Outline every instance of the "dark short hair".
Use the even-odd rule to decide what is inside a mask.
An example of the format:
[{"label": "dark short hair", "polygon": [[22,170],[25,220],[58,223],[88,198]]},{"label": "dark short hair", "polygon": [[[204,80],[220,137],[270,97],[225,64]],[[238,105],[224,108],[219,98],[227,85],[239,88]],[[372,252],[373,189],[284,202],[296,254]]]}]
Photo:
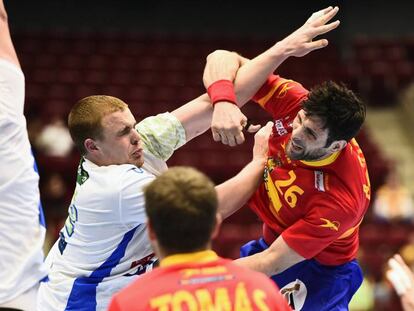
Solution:
[{"label": "dark short hair", "polygon": [[127,104],[121,100],[115,97],[103,95],[96,95],[92,96],[89,96],[82,99],[75,104],[71,110],[68,117],[68,126],[72,139],[82,155],[85,155],[87,151],[84,146],[85,140],[89,138],[94,139],[101,139],[103,130],[101,122],[103,117],[117,111],[123,111],[128,108]]},{"label": "dark short hair", "polygon": [[327,128],[329,133],[327,143],[329,146],[333,141],[340,140],[344,140],[349,141],[356,136],[362,125],[365,119],[366,113],[366,107],[365,103],[343,84],[337,84],[331,81],[327,81],[311,89],[308,95],[308,99],[303,102],[302,106],[307,116],[316,116],[320,118],[324,124],[324,128]]},{"label": "dark short hair", "polygon": [[215,226],[218,201],[216,191],[213,182],[206,176],[202,173],[190,167],[173,167],[158,177],[146,187],[144,192],[146,205],[146,213],[157,238],[159,244],[167,253],[172,254],[190,252],[201,250],[206,248],[210,240],[212,232]]}]

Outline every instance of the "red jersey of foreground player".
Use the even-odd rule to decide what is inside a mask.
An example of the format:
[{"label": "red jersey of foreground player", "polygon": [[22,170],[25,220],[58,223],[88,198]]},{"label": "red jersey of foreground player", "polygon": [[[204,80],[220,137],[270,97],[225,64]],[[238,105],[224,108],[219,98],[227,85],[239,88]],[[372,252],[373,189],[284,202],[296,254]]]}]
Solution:
[{"label": "red jersey of foreground player", "polygon": [[114,296],[108,311],[130,311],[134,310],[145,311],[149,310],[164,311],[173,310],[178,311],[183,310],[221,310],[225,311],[248,310],[256,311],[291,310],[273,282],[264,275],[236,265],[232,261],[218,257],[213,251],[209,250],[195,253],[172,255],[162,260],[160,267],[138,278],[133,284]]},{"label": "red jersey of foreground player", "polygon": [[273,116],[275,125],[269,143],[269,159],[264,174],[264,181],[249,201],[249,205],[264,222],[264,239],[269,245],[280,234],[290,247],[306,259],[314,258],[323,265],[338,265],[348,262],[356,257],[359,241],[358,236],[359,226],[368,207],[370,198],[370,184],[364,156],[355,139],[351,140],[344,149],[320,161],[297,161],[289,159],[285,152],[285,147],[291,135],[293,121],[301,107],[301,102],[307,98],[308,91],[299,83],[272,75],[255,96],[254,100]]}]

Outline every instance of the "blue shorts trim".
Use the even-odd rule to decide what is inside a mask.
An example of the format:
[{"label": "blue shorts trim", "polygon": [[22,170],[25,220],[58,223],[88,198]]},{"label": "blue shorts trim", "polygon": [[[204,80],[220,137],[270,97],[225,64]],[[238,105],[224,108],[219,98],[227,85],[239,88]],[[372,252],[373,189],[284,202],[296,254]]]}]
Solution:
[{"label": "blue shorts trim", "polygon": [[[295,310],[312,311],[316,310],[321,311],[342,310],[347,310],[350,300],[361,284],[363,279],[362,271],[357,261],[353,260],[347,263],[336,266],[328,266],[320,264],[315,259],[310,259],[301,262],[278,274],[271,277],[279,287],[282,293]],[[256,241],[251,241],[242,246],[240,252],[242,257],[244,257],[258,253],[268,248],[268,245],[261,239]]]}]

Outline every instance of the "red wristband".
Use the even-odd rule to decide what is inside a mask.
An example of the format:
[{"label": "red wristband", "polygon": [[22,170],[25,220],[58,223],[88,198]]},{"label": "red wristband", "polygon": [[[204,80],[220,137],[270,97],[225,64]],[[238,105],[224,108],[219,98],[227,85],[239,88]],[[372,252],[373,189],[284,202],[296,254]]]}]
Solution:
[{"label": "red wristband", "polygon": [[207,92],[213,105],[215,105],[217,102],[224,101],[232,103],[236,105],[236,97],[233,84],[230,80],[226,80],[222,79],[224,80],[218,80],[213,83],[208,87]]}]

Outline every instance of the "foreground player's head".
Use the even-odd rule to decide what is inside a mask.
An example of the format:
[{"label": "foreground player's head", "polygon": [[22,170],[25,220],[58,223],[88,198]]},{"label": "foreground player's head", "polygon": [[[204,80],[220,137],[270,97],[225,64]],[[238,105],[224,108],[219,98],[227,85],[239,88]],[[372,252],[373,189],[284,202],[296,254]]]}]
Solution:
[{"label": "foreground player's head", "polygon": [[302,108],[298,113],[293,123],[293,129],[291,138],[288,143],[286,150],[289,157],[295,160],[305,160],[309,161],[322,159],[344,148],[349,141],[358,133],[365,119],[366,111],[366,106],[352,91],[348,89],[342,84],[339,85],[330,81],[322,84],[312,89],[308,95],[308,99],[303,102]]},{"label": "foreground player's head", "polygon": [[143,154],[140,137],[135,128],[136,121],[126,103],[119,99],[111,96],[98,95],[84,98],[75,104],[70,113],[68,119],[69,130],[72,138],[82,155],[98,165],[127,164],[133,164],[139,167],[143,165]]},{"label": "foreground player's head", "polygon": [[159,256],[163,257],[168,255],[193,252],[208,249],[210,245],[210,240],[216,233],[219,223],[217,216],[217,209],[218,201],[216,191],[214,185],[210,179],[200,172],[192,168],[186,167],[176,167],[170,169],[155,179],[144,191],[146,206],[146,212],[148,217],[149,235],[153,245]]}]

